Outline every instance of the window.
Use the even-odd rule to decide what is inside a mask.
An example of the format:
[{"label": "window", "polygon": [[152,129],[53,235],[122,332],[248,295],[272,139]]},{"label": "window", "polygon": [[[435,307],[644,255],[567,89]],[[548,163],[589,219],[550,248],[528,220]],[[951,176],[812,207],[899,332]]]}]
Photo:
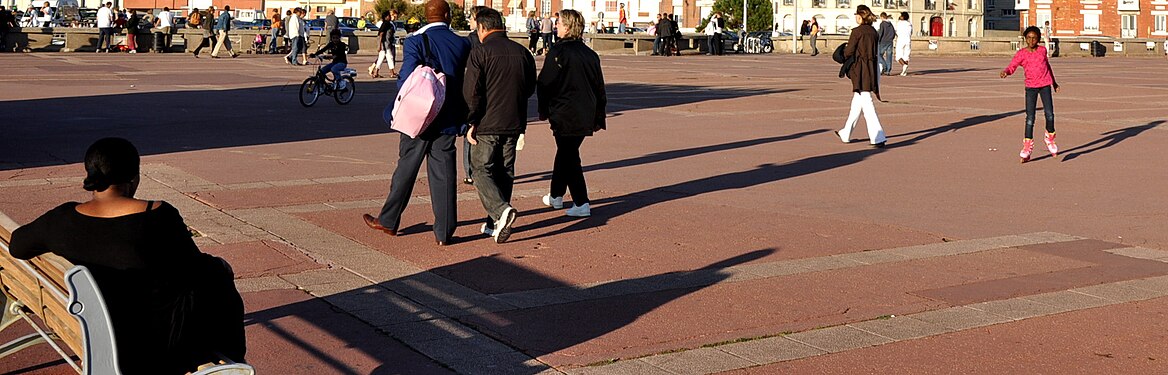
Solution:
[{"label": "window", "polygon": [[899,8],[906,9],[908,8],[908,0],[896,0]]},{"label": "window", "polygon": [[783,0],[782,4],[785,6],[793,6],[794,4],[794,0]]},{"label": "window", "polygon": [[928,10],[936,10],[936,0],[925,0],[925,9]]},{"label": "window", "polygon": [[948,25],[948,32],[949,30],[948,36],[952,37],[956,36],[955,31],[955,26],[956,26],[955,22],[955,18],[951,17],[949,20]]},{"label": "window", "polygon": [[836,19],[836,33],[841,34],[848,34],[853,26],[853,18],[845,15],[839,15]]},{"label": "window", "polygon": [[1099,32],[1099,14],[1084,14],[1083,25],[1083,30],[1088,31]]},{"label": "window", "polygon": [[799,31],[795,29],[795,23],[792,15],[788,14],[783,17],[782,22],[783,32],[797,33]]},{"label": "window", "polygon": [[1137,24],[1136,19],[1136,15],[1132,14],[1122,14],[1121,17],[1121,37],[1126,38],[1135,38],[1137,33],[1136,26]]},{"label": "window", "polygon": [[[898,7],[898,1],[900,0],[887,0],[885,7],[889,9],[897,9]],[[894,19],[896,18],[895,16]]]},{"label": "window", "polygon": [[946,9],[951,11],[956,10],[957,6],[957,2],[954,0],[946,0]]},{"label": "window", "polygon": [[1019,14],[1017,14],[1017,10],[1013,9],[1002,9],[1001,11],[1001,15],[1005,17],[1015,17]]},{"label": "window", "polygon": [[1154,23],[1154,32],[1159,33],[1163,33],[1168,32],[1168,16],[1164,15],[1153,15]]},{"label": "window", "polygon": [[541,0],[540,5],[540,12],[542,17],[551,17],[551,10],[552,6],[551,4],[551,0]]},{"label": "window", "polygon": [[825,8],[826,6],[826,0],[813,0],[812,7],[815,8]]},{"label": "window", "polygon": [[320,6],[316,7],[316,12],[318,13],[322,13],[326,11],[325,7],[323,6]]},{"label": "window", "polygon": [[605,3],[605,11],[607,12],[611,12],[615,14],[618,12],[618,2],[614,0],[606,0]]},{"label": "window", "polygon": [[967,9],[978,9],[976,8],[977,2],[979,0],[968,0]]},{"label": "window", "polygon": [[850,8],[850,0],[837,0],[837,7],[840,8]]},{"label": "window", "polygon": [[989,10],[993,10],[997,8],[996,7],[995,0],[985,0],[985,9]]},{"label": "window", "polygon": [[977,24],[976,23],[976,18],[971,18],[968,22],[968,29],[967,36],[970,37],[975,37],[976,35]]}]

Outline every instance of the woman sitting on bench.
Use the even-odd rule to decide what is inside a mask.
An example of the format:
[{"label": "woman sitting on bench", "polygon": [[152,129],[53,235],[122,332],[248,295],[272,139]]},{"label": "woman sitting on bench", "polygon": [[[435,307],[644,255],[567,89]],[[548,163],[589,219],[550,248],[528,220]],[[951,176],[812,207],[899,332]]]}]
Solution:
[{"label": "woman sitting on bench", "polygon": [[70,202],[61,205],[12,233],[10,252],[16,258],[27,259],[49,252],[90,269],[102,292],[112,321],[122,374],[182,374],[208,362],[218,362],[217,352],[236,362],[244,362],[245,347],[242,300],[234,285],[232,269],[222,259],[200,252],[178,211],[166,202],[145,201],[133,198],[140,180],[138,150],[128,141],[119,137],[97,140],[87,151],[84,163],[87,173],[83,188],[93,192],[93,198],[85,203]]}]

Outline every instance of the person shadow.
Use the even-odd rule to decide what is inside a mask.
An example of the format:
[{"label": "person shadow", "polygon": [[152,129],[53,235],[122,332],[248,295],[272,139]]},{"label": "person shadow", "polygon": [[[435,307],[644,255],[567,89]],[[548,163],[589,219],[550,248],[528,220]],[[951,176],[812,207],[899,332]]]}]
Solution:
[{"label": "person shadow", "polygon": [[[591,200],[592,215],[585,219],[563,216],[559,216],[517,227],[511,241],[529,241],[602,226],[612,219],[646,207],[703,194],[746,188],[826,171],[855,164],[878,154],[912,146],[929,138],[1021,114],[1023,110],[995,114],[973,116],[951,123],[936,127],[890,136],[885,148],[865,148],[841,153],[813,156],[781,164],[771,163],[757,165],[753,169],[708,177],[650,189],[621,196]],[[524,238],[521,233],[544,228],[561,226],[566,223],[571,223],[547,232]]]},{"label": "person shadow", "polygon": [[[1137,136],[1146,131],[1156,127],[1166,122],[1165,120],[1158,120],[1141,125],[1133,126],[1101,133],[1102,137],[1085,144],[1063,151],[1064,156],[1060,162],[1065,162],[1070,161],[1083,155],[1111,147],[1129,138]],[[1044,155],[1033,160],[1039,160],[1052,157],[1049,155]]]},{"label": "person shadow", "polygon": [[[660,273],[642,277],[592,284],[576,285],[511,262],[505,257],[485,256],[376,284],[322,297],[338,309],[346,311],[373,327],[459,373],[537,374],[552,369],[540,357],[574,347],[618,330],[650,312],[676,300],[727,280],[736,273],[732,268],[773,254],[777,250],[769,248],[746,252],[693,270]],[[279,320],[290,317],[309,322],[380,363],[370,374],[393,374],[420,371],[417,363],[405,363],[383,348],[383,341],[375,341],[335,322],[319,319],[320,300],[310,300],[253,312],[245,316],[245,324],[279,328]],[[360,374],[326,348],[320,348],[292,331],[278,331],[280,336],[311,355],[331,373]],[[458,282],[437,276],[455,271],[464,272],[470,270],[488,270]],[[474,298],[459,298],[469,294]]]}]

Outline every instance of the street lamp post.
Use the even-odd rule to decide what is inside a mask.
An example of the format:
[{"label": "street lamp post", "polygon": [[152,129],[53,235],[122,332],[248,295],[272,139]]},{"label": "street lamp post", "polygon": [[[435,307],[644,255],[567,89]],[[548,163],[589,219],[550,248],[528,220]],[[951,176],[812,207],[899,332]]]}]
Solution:
[{"label": "street lamp post", "polygon": [[794,8],[793,30],[792,35],[792,48],[793,54],[798,54],[798,39],[801,34],[801,25],[799,22],[798,12],[799,8],[799,2],[802,0],[793,0]]}]

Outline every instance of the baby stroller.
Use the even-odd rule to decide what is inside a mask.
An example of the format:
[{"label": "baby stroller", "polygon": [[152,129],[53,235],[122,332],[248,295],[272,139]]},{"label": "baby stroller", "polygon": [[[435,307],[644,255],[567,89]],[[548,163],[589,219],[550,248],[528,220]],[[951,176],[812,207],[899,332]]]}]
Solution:
[{"label": "baby stroller", "polygon": [[252,47],[252,54],[264,54],[267,50],[267,43],[264,42],[266,38],[264,34],[256,34]]}]

